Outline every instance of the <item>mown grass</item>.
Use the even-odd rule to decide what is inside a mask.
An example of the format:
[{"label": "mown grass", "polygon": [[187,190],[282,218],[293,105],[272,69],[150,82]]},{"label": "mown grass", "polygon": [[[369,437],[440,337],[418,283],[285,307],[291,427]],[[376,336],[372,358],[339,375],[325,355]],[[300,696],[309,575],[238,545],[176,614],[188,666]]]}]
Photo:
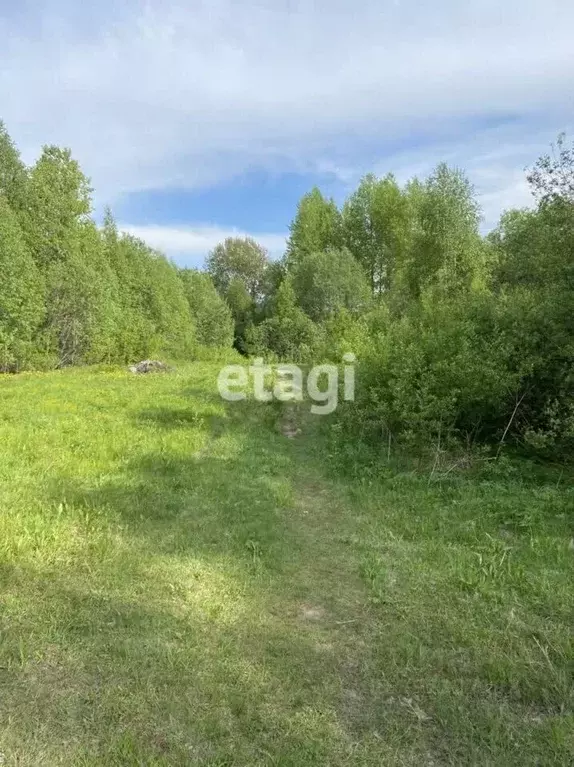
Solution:
[{"label": "mown grass", "polygon": [[225,405],[216,394],[217,364],[195,363],[170,374],[136,377],[122,371],[83,369],[0,379],[0,752],[7,766],[163,765],[566,765],[574,762],[573,674],[573,489],[569,472],[534,474],[529,466],[474,476],[451,472],[444,480],[393,471],[351,479],[336,475],[322,431],[301,411],[301,435],[288,440],[278,427],[278,407],[250,402]]}]

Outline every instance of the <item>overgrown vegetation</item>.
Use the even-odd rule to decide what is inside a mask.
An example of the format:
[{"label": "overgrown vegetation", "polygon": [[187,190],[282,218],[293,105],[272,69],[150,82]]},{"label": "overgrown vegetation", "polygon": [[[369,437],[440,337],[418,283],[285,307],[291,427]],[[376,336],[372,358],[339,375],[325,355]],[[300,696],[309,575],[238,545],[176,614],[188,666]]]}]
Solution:
[{"label": "overgrown vegetation", "polygon": [[214,386],[220,364],[195,363],[168,375],[137,377],[118,369],[83,368],[0,377],[0,752],[6,766],[112,767],[265,766],[369,767],[415,765],[568,765],[574,761],[572,663],[572,532],[573,482],[569,470],[501,459],[453,473],[446,462],[422,473],[381,460],[378,472],[342,476],[338,459],[306,405],[290,415],[302,432],[293,440],[282,436],[280,406],[249,401],[225,405]]},{"label": "overgrown vegetation", "polygon": [[302,198],[292,225],[285,256],[281,264],[266,265],[259,248],[251,241],[227,241],[207,262],[217,286],[225,263],[228,277],[222,293],[232,304],[237,348],[248,353],[301,361],[340,361],[343,353],[350,350],[358,356],[358,398],[339,411],[338,435],[349,442],[360,438],[378,445],[390,441],[410,450],[457,444],[496,446],[510,442],[542,455],[558,457],[571,454],[574,444],[574,156],[561,136],[555,155],[541,158],[529,175],[536,201],[535,209],[505,212],[497,228],[484,238],[479,231],[480,212],[472,187],[462,172],[441,164],[425,181],[414,179],[402,187],[391,177],[366,176],[340,210],[316,189]]},{"label": "overgrown vegetation", "polygon": [[251,238],[230,238],[209,253],[206,273],[178,268],[138,239],[119,233],[110,212],[99,229],[90,218],[90,186],[68,150],[46,146],[33,168],[25,168],[4,128],[0,129],[0,369],[7,371],[78,364],[124,362],[156,355],[187,359],[197,356],[199,347],[234,347],[242,353],[298,361],[340,361],[341,353],[352,350],[359,358],[358,400],[342,411],[339,432],[346,439],[389,440],[411,447],[455,443],[498,445],[513,442],[548,456],[570,454],[574,445],[574,153],[562,135],[552,155],[541,158],[528,175],[536,201],[534,210],[507,211],[487,238],[480,235],[480,211],[471,186],[462,172],[440,164],[426,180],[414,179],[401,187],[393,177],[366,176],[340,209],[314,188],[299,204],[282,262],[271,263],[265,250]]},{"label": "overgrown vegetation", "polygon": [[[426,180],[365,177],[341,208],[314,189],[299,203],[283,260],[276,262],[251,238],[230,238],[208,255],[206,272],[179,268],[139,240],[121,233],[109,211],[100,227],[92,220],[89,184],[69,151],[46,146],[34,167],[25,167],[4,128],[0,130],[0,764],[33,767],[280,765],[284,767],[363,765],[563,765],[574,763],[572,645],[574,382],[574,154],[561,137],[553,155],[541,158],[529,174],[536,202],[532,210],[506,212],[495,230],[483,238],[475,194],[462,172],[440,165]],[[224,403],[215,387],[221,364],[242,359],[239,353],[307,364],[357,355],[357,397],[320,423],[296,404]],[[169,375],[131,376],[123,363],[161,354],[180,361]]]}]

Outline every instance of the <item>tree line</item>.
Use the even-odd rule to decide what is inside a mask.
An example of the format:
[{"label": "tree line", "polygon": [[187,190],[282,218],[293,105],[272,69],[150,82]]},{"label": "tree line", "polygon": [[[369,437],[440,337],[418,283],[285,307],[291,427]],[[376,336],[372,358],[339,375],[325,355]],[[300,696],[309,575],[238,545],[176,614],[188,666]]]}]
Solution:
[{"label": "tree line", "polygon": [[185,357],[196,355],[198,346],[230,345],[233,338],[233,322],[230,309],[215,289],[209,276],[193,270],[179,269],[161,254],[138,239],[119,232],[109,210],[101,228],[91,218],[90,186],[69,150],[47,145],[32,168],[25,167],[4,126],[0,122],[0,372],[15,372],[28,368],[48,368],[91,363],[123,363],[152,356]]},{"label": "tree line", "polygon": [[231,238],[216,246],[207,258],[205,271],[181,269],[137,238],[119,232],[109,210],[101,227],[92,220],[89,182],[68,150],[47,145],[32,168],[24,165],[4,126],[0,126],[0,370],[5,372],[91,363],[124,363],[152,356],[195,358],[203,347],[232,347],[244,354],[303,362],[338,361],[349,350],[358,357],[357,399],[339,414],[338,429],[364,439],[418,441],[458,439],[490,443],[513,440],[545,452],[572,451],[574,441],[574,152],[561,135],[551,154],[539,159],[527,176],[534,195],[533,209],[507,211],[487,237],[480,234],[480,211],[473,188],[462,171],[441,164],[427,177],[400,185],[393,176],[366,175],[341,207],[314,188],[299,201],[282,260],[272,262],[264,248],[251,238]]}]

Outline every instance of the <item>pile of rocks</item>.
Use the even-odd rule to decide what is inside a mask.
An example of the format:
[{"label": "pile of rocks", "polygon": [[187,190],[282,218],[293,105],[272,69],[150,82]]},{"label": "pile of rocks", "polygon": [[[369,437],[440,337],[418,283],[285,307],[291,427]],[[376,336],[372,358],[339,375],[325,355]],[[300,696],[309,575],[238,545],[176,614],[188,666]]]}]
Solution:
[{"label": "pile of rocks", "polygon": [[129,367],[129,371],[135,374],[144,374],[152,372],[168,372],[172,369],[163,362],[155,360],[145,360]]}]

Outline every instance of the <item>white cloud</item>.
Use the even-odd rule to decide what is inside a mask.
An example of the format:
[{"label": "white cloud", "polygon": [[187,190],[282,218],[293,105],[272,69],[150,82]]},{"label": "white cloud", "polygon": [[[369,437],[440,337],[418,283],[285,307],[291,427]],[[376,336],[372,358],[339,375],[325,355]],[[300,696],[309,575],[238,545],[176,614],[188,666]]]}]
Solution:
[{"label": "white cloud", "polygon": [[224,229],[210,225],[177,227],[169,226],[120,224],[118,229],[143,240],[152,247],[158,249],[173,259],[181,266],[190,266],[201,267],[206,254],[216,245],[229,237],[240,237],[251,236],[260,244],[267,249],[271,258],[279,258],[284,252],[286,239],[285,235],[277,234],[251,234],[234,229]]},{"label": "white cloud", "polygon": [[360,146],[379,144],[378,155],[394,163],[397,143],[411,140],[431,148],[462,142],[478,125],[518,115],[521,124],[505,147],[492,142],[474,155],[472,145],[458,155],[468,163],[488,162],[488,150],[505,149],[509,163],[485,165],[483,170],[506,168],[498,180],[492,177],[485,202],[493,208],[508,197],[521,196],[514,175],[518,168],[509,161],[513,149],[532,144],[532,123],[553,134],[573,123],[574,105],[572,101],[574,4],[569,0],[440,0],[429,5],[415,0],[317,0],[311,4],[302,0],[173,0],[71,5],[68,0],[48,0],[37,7],[7,13],[0,22],[0,97],[7,126],[30,161],[44,141],[71,146],[95,186],[98,203],[110,202],[130,192],[153,188],[194,187],[225,181],[251,167],[311,171],[334,164],[352,168],[361,163]]},{"label": "white cloud", "polygon": [[[531,166],[540,155],[548,151],[556,136],[556,132],[533,124],[525,137],[524,124],[511,122],[497,127],[468,133],[464,141],[438,142],[424,146],[415,151],[397,153],[380,161],[375,168],[379,174],[393,172],[402,183],[415,176],[426,177],[441,160],[464,170],[473,184],[482,209],[484,230],[488,230],[495,226],[502,211],[511,208],[532,206],[533,200],[526,178],[526,169]],[[351,182],[356,183],[356,175]]]}]

